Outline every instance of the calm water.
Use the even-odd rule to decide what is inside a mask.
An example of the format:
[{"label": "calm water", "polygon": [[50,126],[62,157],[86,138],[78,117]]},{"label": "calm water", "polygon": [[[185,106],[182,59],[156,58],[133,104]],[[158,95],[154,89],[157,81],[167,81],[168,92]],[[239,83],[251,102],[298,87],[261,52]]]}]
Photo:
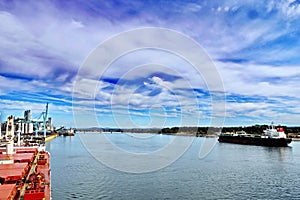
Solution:
[{"label": "calm water", "polygon": [[[217,143],[209,155],[202,159],[198,159],[199,147],[203,144],[204,138],[196,138],[190,149],[178,160],[166,168],[153,172],[138,174],[125,173],[107,167],[93,157],[85,148],[78,134],[73,137],[59,137],[47,144],[47,149],[51,154],[52,190],[52,196],[53,200],[70,199],[300,199],[300,142],[292,142],[291,147],[281,148],[275,148],[255,146],[245,146],[233,144]],[[161,135],[147,141],[140,139],[140,143],[132,141],[129,136],[116,133],[110,136],[115,143],[134,152],[139,149],[144,152],[153,151],[153,147],[162,146],[174,139],[174,136]],[[99,134],[92,133],[82,136],[95,141],[99,138]]]}]

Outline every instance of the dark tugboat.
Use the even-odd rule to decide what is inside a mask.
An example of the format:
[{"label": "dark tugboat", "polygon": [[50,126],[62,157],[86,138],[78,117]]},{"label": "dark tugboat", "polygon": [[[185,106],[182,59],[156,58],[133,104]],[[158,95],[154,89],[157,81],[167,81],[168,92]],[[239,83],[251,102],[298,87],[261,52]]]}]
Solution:
[{"label": "dark tugboat", "polygon": [[251,134],[247,134],[247,133],[243,131],[238,134],[237,133],[233,134],[229,134],[223,133],[220,135],[218,140],[219,142],[230,143],[240,144],[251,145],[267,146],[274,147],[285,147],[289,145],[287,144],[290,144],[292,140],[291,138],[287,138],[285,133],[282,127],[278,128],[278,130],[274,128],[274,124],[272,122],[271,126],[262,132],[264,133],[260,136],[256,136]]}]

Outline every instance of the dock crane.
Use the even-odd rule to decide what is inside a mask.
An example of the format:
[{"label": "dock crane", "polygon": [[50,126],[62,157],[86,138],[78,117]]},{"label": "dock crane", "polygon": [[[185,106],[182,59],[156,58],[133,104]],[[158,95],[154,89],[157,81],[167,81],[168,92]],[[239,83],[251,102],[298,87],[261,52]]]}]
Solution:
[{"label": "dock crane", "polygon": [[48,102],[46,105],[46,110],[47,111],[43,112],[43,122],[44,136],[46,139],[46,122],[48,114]]},{"label": "dock crane", "polygon": [[[35,135],[37,138],[38,134],[38,123],[43,122],[43,132],[45,139],[46,137],[46,122],[48,114],[48,104],[47,102],[45,111],[43,111],[35,121]],[[42,116],[42,120],[44,121],[39,121],[39,120]]]}]

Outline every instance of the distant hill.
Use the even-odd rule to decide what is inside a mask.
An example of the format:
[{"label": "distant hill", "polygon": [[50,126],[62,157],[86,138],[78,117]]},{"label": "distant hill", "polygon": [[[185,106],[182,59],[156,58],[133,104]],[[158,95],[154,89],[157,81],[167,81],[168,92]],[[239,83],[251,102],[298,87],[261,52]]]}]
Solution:
[{"label": "distant hill", "polygon": [[[254,126],[250,126],[228,127],[222,127],[224,128],[218,127],[174,127],[168,128],[168,127],[160,129],[158,128],[130,128],[126,129],[110,128],[101,128],[97,127],[83,128],[77,128],[76,131],[79,132],[120,132],[143,133],[147,133],[178,134],[182,133],[188,135],[203,136],[213,134],[211,135],[216,134],[222,132],[230,132],[245,131],[250,134],[256,134],[260,135],[268,126],[269,125],[252,125]],[[293,134],[300,134],[300,127],[295,127],[279,126],[282,127],[286,133]],[[279,127],[278,125],[277,128]]]}]

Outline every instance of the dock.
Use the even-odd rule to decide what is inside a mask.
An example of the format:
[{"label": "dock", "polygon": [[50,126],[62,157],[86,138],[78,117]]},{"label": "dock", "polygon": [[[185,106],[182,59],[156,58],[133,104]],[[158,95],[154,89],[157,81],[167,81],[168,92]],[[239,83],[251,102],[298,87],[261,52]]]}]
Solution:
[{"label": "dock", "polygon": [[58,137],[60,135],[58,134],[55,134],[48,136],[45,138],[45,142],[48,142]]}]

